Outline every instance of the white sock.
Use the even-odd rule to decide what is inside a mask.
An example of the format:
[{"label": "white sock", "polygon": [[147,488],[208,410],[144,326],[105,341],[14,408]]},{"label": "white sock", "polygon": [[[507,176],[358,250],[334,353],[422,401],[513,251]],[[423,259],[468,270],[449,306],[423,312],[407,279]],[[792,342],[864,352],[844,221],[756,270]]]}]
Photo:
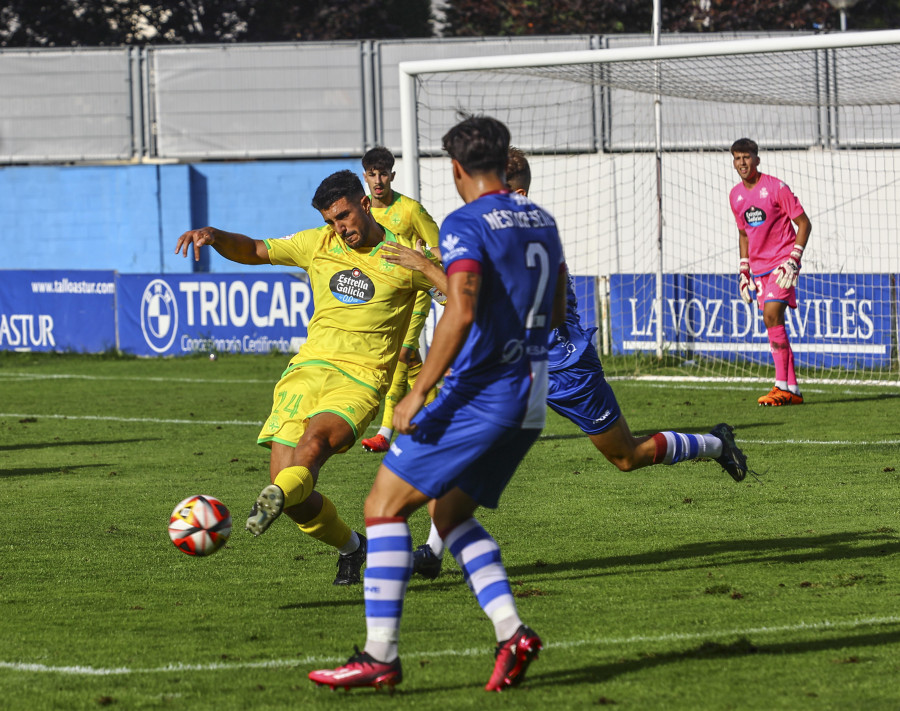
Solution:
[{"label": "white sock", "polygon": [[339,548],[339,553],[342,555],[348,555],[359,549],[360,541],[357,532],[351,530],[351,536],[348,541],[343,547]]},{"label": "white sock", "polygon": [[382,426],[377,433],[385,437],[386,440],[391,441],[393,433],[393,429],[388,427]]},{"label": "white sock", "polygon": [[444,551],[444,542],[439,533],[434,523],[432,521],[427,544],[431,549],[435,556],[442,559]]}]

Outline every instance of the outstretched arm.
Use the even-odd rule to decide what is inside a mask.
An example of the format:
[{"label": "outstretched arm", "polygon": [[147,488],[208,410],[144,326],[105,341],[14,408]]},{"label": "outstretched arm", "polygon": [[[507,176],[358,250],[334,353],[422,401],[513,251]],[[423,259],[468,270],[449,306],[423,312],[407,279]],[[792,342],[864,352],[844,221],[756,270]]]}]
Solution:
[{"label": "outstretched arm", "polygon": [[388,262],[399,265],[411,270],[420,272],[439,290],[445,294],[449,293],[449,282],[444,271],[424,254],[425,243],[421,240],[417,240],[417,249],[411,249],[394,242],[383,242],[381,249],[383,258]]},{"label": "outstretched arm", "polygon": [[241,234],[228,232],[212,227],[205,227],[187,231],[180,236],[177,243],[175,253],[187,257],[192,248],[195,261],[199,260],[201,247],[205,245],[211,246],[224,257],[234,262],[251,265],[271,263],[265,243],[261,240],[256,240]]}]

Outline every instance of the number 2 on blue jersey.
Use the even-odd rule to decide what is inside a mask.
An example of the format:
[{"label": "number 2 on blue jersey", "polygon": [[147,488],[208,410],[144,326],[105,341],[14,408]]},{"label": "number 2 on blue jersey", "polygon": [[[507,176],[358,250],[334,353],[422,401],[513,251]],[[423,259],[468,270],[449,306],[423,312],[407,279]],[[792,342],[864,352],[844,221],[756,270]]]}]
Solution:
[{"label": "number 2 on blue jersey", "polygon": [[543,244],[536,242],[529,242],[526,248],[525,257],[527,269],[539,269],[538,281],[533,302],[528,312],[525,324],[526,329],[537,328],[545,328],[547,321],[547,314],[538,312],[543,301],[549,277],[549,256]]}]

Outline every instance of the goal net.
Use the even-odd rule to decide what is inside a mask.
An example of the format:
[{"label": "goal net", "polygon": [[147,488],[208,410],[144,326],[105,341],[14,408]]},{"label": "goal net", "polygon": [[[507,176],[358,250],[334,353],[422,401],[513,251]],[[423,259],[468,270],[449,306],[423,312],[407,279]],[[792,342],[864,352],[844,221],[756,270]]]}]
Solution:
[{"label": "goal net", "polygon": [[741,301],[738,290],[739,237],[727,196],[738,180],[728,148],[737,137],[752,137],[760,146],[761,172],[776,176],[791,186],[812,222],[812,234],[803,259],[796,310],[788,309],[787,328],[801,381],[900,382],[897,351],[900,177],[900,31],[889,31],[636,47],[577,52],[404,63],[400,66],[403,140],[402,183],[439,220],[460,205],[440,139],[462,112],[493,115],[509,126],[513,143],[528,155],[533,176],[530,196],[556,217],[585,320],[598,327],[597,340],[608,374],[772,380],[773,367],[761,311]]}]

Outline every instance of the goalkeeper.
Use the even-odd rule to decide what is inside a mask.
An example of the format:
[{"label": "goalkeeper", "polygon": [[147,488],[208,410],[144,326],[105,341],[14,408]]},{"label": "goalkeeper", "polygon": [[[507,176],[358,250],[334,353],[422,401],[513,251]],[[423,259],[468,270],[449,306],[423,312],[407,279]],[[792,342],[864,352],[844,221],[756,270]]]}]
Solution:
[{"label": "goalkeeper", "polygon": [[784,182],[775,177],[760,173],[758,169],[760,162],[757,143],[749,138],[741,138],[732,145],[733,166],[742,180],[731,190],[729,202],[738,227],[740,252],[739,291],[744,302],[750,305],[755,290],[758,307],[762,312],[775,368],[775,384],[769,393],[758,398],[759,405],[774,406],[802,404],[803,400],[796,378],[793,353],[785,328],[786,307],[797,308],[795,288],[798,280],[802,256],[811,231],[811,223],[799,201]]},{"label": "goalkeeper", "polygon": [[[370,191],[371,215],[382,225],[394,233],[409,236],[414,244],[420,239],[429,249],[437,247],[439,230],[434,220],[420,203],[392,189],[394,158],[393,154],[386,148],[380,146],[371,149],[362,158],[364,179]],[[420,292],[414,306],[409,328],[404,339],[389,390],[385,396],[382,421],[379,431],[372,437],[360,440],[364,450],[372,452],[387,452],[393,435],[393,412],[396,405],[412,387],[422,368],[422,362],[419,352],[419,338],[430,310],[432,296],[426,292]],[[431,389],[424,404],[429,404],[437,395],[437,389]]]}]

